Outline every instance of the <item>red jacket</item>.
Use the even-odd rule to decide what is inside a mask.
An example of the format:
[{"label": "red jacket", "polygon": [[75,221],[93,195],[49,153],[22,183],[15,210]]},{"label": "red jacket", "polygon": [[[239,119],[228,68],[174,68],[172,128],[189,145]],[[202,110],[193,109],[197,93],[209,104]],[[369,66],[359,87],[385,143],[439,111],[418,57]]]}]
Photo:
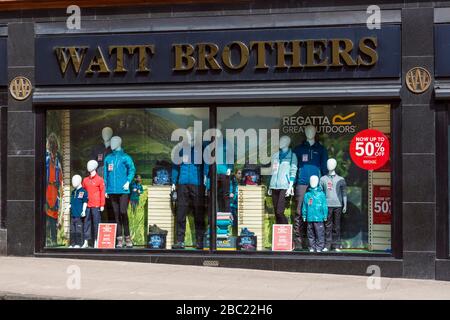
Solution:
[{"label": "red jacket", "polygon": [[103,178],[97,174],[93,177],[89,176],[84,178],[82,182],[82,186],[88,193],[88,208],[102,207],[106,206],[105,205],[105,186]]}]

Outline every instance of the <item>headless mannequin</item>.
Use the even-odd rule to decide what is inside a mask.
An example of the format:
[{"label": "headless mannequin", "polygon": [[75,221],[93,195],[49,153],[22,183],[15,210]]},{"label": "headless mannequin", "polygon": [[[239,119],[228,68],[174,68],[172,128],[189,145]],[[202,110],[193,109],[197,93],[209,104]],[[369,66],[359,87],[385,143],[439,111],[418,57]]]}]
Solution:
[{"label": "headless mannequin", "polygon": [[295,196],[297,205],[295,218],[294,219],[294,240],[296,249],[301,249],[306,247],[303,241],[305,234],[305,226],[301,217],[302,208],[304,196],[310,183],[311,174],[319,176],[326,172],[324,161],[329,158],[325,148],[321,144],[316,142],[316,137],[317,131],[316,127],[312,125],[307,125],[304,130],[306,141],[294,149],[298,160],[298,172],[295,190]]},{"label": "headless mannequin", "polygon": [[337,175],[335,170],[337,166],[337,161],[332,158],[327,161],[328,174],[324,176],[320,179],[320,183],[327,197],[328,207],[328,215],[327,220],[325,223],[325,247],[324,251],[330,251],[333,247],[336,251],[340,251],[341,245],[340,227],[341,221],[341,213],[347,213],[347,199],[345,179]]},{"label": "headless mannequin", "polygon": [[[223,212],[231,212],[230,201],[230,177],[232,169],[231,168],[233,164],[229,164],[226,153],[227,147],[227,142],[221,131],[222,127],[218,123],[216,133],[216,141],[220,141],[222,145],[216,145],[216,157],[215,155],[217,166],[217,182],[218,194],[217,198],[218,202],[218,211]],[[220,152],[220,157],[218,156]],[[227,167],[225,171],[225,167]]]},{"label": "headless mannequin", "polygon": [[[194,135],[194,127],[189,127],[186,131],[186,137],[185,141],[187,145],[184,146],[183,151],[188,150],[192,153],[188,156],[183,154],[183,161],[180,165],[175,167],[178,173],[177,182],[172,184],[171,189],[173,191],[177,191],[177,198],[176,227],[176,242],[172,249],[184,249],[184,243],[186,224],[186,217],[190,208],[193,208],[196,235],[197,249],[203,249],[204,225],[204,204],[205,186],[208,181],[203,169],[201,177],[199,177],[200,181],[196,180],[193,176],[187,177],[183,175],[184,182],[180,181],[181,177],[181,172],[184,165],[187,166],[192,165],[196,166],[194,158],[190,159],[191,157],[195,157],[195,149],[193,150],[195,142]],[[198,166],[197,170],[201,170]]]}]

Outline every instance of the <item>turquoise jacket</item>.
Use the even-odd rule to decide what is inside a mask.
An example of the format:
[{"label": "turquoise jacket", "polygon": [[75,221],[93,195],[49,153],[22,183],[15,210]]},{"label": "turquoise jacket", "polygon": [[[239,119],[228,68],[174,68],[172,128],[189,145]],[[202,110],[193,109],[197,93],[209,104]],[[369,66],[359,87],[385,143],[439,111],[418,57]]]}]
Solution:
[{"label": "turquoise jacket", "polygon": [[288,190],[290,182],[294,182],[296,177],[297,169],[297,163],[298,163],[296,154],[290,149],[284,154],[281,150],[273,155],[272,158],[271,178],[269,188],[272,189],[283,189]]},{"label": "turquoise jacket", "polygon": [[110,194],[129,194],[131,186],[128,190],[124,190],[123,187],[126,182],[132,183],[136,173],[135,166],[131,157],[122,150],[116,150],[106,156],[104,163],[104,176],[105,184],[106,188],[105,193]]},{"label": "turquoise jacket", "polygon": [[309,188],[304,197],[302,209],[302,217],[304,221],[311,222],[322,222],[326,221],[328,214],[328,208],[327,203],[326,196],[321,187],[319,186],[315,188]]}]

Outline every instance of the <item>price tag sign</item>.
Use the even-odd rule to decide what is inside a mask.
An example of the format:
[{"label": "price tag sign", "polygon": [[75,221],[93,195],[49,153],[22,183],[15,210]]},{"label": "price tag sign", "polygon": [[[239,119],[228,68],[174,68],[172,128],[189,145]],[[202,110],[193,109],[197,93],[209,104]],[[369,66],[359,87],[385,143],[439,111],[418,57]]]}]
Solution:
[{"label": "price tag sign", "polygon": [[117,224],[101,223],[100,223],[98,227],[97,248],[110,249],[114,249],[115,247],[117,228]]},{"label": "price tag sign", "polygon": [[384,166],[389,161],[390,155],[390,143],[388,138],[380,131],[372,129],[367,129],[360,132],[354,136],[350,144],[350,155],[354,163],[359,167],[366,170],[376,170]]},{"label": "price tag sign", "polygon": [[289,224],[275,224],[273,225],[272,240],[272,250],[275,251],[292,251],[293,249],[292,237],[293,231],[293,226]]},{"label": "price tag sign", "polygon": [[373,224],[391,224],[391,186],[384,186],[374,185],[373,188]]}]

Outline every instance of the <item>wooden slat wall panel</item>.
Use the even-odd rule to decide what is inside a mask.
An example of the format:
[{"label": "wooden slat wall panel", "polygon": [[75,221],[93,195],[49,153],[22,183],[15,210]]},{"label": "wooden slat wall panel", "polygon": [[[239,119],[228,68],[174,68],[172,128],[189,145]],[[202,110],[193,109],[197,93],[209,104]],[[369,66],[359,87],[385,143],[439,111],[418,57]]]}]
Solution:
[{"label": "wooden slat wall panel", "polygon": [[155,224],[160,228],[168,231],[166,242],[166,248],[169,249],[172,247],[174,238],[174,216],[171,209],[170,202],[170,194],[171,186],[148,186],[148,222],[149,226]]},{"label": "wooden slat wall panel", "polygon": [[247,228],[251,231],[254,232],[257,237],[257,250],[263,250],[264,236],[264,220],[265,210],[264,206],[265,194],[265,186],[239,186],[238,213],[238,229],[240,233],[241,228]]}]

